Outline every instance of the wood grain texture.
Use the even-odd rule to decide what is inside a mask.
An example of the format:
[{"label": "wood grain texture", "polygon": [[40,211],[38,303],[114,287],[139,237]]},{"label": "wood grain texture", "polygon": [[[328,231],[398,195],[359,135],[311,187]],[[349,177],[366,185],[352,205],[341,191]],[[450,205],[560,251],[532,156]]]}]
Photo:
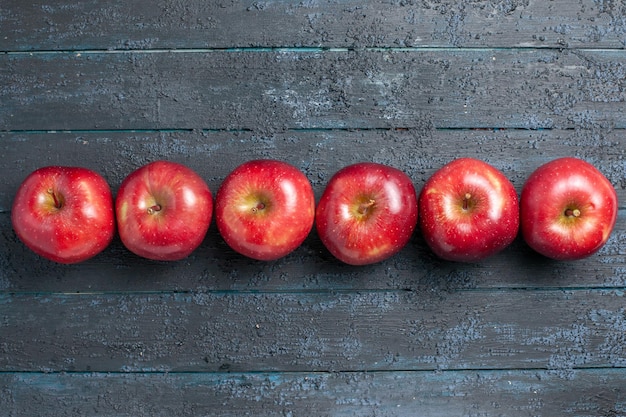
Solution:
[{"label": "wood grain texture", "polygon": [[247,259],[228,248],[213,225],[203,243],[190,257],[180,262],[162,263],[143,259],[129,253],[117,239],[104,252],[92,259],[77,265],[65,266],[52,263],[34,255],[16,238],[10,226],[8,216],[0,214],[0,224],[3,229],[0,246],[8,256],[0,261],[0,293],[119,293],[179,291],[240,292],[277,292],[407,290],[423,293],[507,288],[533,290],[537,289],[626,288],[623,245],[626,238],[622,211],[619,224],[606,246],[598,253],[587,259],[573,263],[549,261],[533,252],[519,239],[502,252],[475,265],[438,261],[426,246],[419,234],[398,254],[391,259],[372,266],[357,268],[342,264],[330,255],[314,231],[296,251],[278,261],[263,263]]},{"label": "wood grain texture", "polygon": [[[271,0],[267,1],[139,0],[3,0],[0,4],[0,384],[1,416],[247,416],[626,416],[626,142],[626,26],[624,2],[604,0],[390,0]],[[460,155],[481,158],[501,169],[519,191],[534,168],[559,156],[578,156],[596,165],[616,187],[620,203],[618,222],[609,242],[599,253],[579,262],[552,262],[534,253],[519,239],[503,252],[476,265],[442,262],[432,255],[418,231],[402,253],[385,262],[361,268],[340,264],[324,248],[315,232],[290,256],[268,263],[249,260],[228,249],[213,224],[200,248],[188,259],[171,263],[147,261],[130,254],[117,239],[100,255],[80,265],[57,265],[35,256],[17,239],[10,222],[12,198],[27,173],[44,165],[82,165],[103,173],[115,193],[123,178],[134,169],[157,158],[182,162],[197,171],[215,192],[232,168],[251,158],[278,158],[294,164],[311,179],[317,199],[335,171],[353,162],[373,161],[397,167],[411,176],[417,190],[436,169]]]},{"label": "wood grain texture", "polygon": [[626,43],[625,5],[619,1],[517,0],[498,1],[494,0],[399,0],[380,2],[366,2],[358,0],[260,1],[255,0],[233,1],[171,0],[147,3],[140,0],[110,0],[106,2],[87,2],[39,0],[24,2],[20,0],[5,0],[0,7],[4,36],[0,37],[0,50],[38,50],[115,49],[271,47],[476,47],[623,48]]},{"label": "wood grain texture", "polygon": [[[279,291],[401,289],[426,290],[438,289],[455,290],[486,288],[565,288],[626,287],[624,248],[626,240],[624,203],[626,199],[626,145],[621,131],[585,130],[560,131],[490,130],[437,130],[427,126],[421,129],[352,131],[338,130],[281,132],[262,135],[249,132],[101,132],[11,133],[0,134],[0,154],[4,162],[0,169],[5,184],[0,191],[1,252],[8,254],[0,260],[0,290],[11,292],[39,292],[148,291]],[[399,255],[378,265],[356,268],[340,264],[325,249],[314,232],[296,252],[276,262],[264,263],[245,259],[228,248],[213,225],[201,247],[189,258],[181,262],[166,264],[141,259],[129,253],[118,240],[101,255],[82,264],[70,266],[57,265],[42,259],[27,250],[11,230],[9,214],[13,196],[27,174],[42,165],[81,165],[101,172],[115,191],[125,176],[143,164],[161,158],[187,164],[204,178],[215,193],[226,175],[239,164],[250,158],[269,158],[280,155],[303,171],[311,181],[318,199],[333,173],[345,165],[365,160],[396,166],[411,176],[418,191],[433,172],[458,154],[484,159],[501,169],[519,191],[531,171],[556,156],[577,156],[597,165],[616,187],[621,205],[618,223],[608,244],[596,256],[574,263],[551,262],[535,254],[520,240],[499,255],[472,266],[438,261],[426,246],[419,232]]]},{"label": "wood grain texture", "polygon": [[437,129],[428,124],[416,128],[406,129],[330,129],[259,132],[247,131],[114,131],[0,132],[0,155],[3,161],[0,171],[5,183],[0,192],[0,212],[8,212],[18,186],[30,172],[46,164],[85,166],[101,173],[115,192],[124,178],[132,171],[147,163],[160,159],[166,159],[185,164],[201,175],[215,193],[225,177],[238,165],[250,159],[267,158],[283,159],[302,170],[311,182],[317,199],[335,172],[349,164],[365,161],[371,161],[396,167],[411,177],[417,190],[440,167],[461,155],[485,160],[502,171],[519,191],[532,171],[552,159],[565,156],[582,158],[597,166],[616,188],[621,209],[626,207],[626,138],[622,130],[593,127],[568,130]]},{"label": "wood grain texture", "polygon": [[560,290],[556,291],[482,291],[419,293],[404,291],[281,293],[205,293],[0,295],[3,340],[0,371],[55,372],[63,371],[132,372],[173,372],[348,371],[478,369],[547,369],[565,377],[575,369],[624,367],[626,363],[626,313],[623,290]]},{"label": "wood grain texture", "polygon": [[299,416],[305,409],[308,416],[411,417],[417,415],[438,417],[461,416],[593,416],[607,416],[620,417],[626,414],[626,379],[620,370],[581,370],[572,372],[569,378],[562,378],[549,371],[472,371],[453,372],[300,373],[218,374],[108,374],[97,373],[43,374],[0,374],[0,402],[7,417],[35,415],[44,408],[49,417],[66,416],[69,410],[79,416],[120,417],[150,416],[155,417],[216,415],[237,417],[262,415],[270,417]]},{"label": "wood grain texture", "polygon": [[430,124],[438,128],[514,128],[535,129],[601,126],[607,129],[626,127],[624,62],[626,51],[520,50],[449,50],[440,51],[421,50],[405,52],[365,51],[231,52],[227,51],[197,52],[49,53],[0,55],[0,130],[137,129],[214,129],[268,131],[272,130],[326,128],[411,128]]}]

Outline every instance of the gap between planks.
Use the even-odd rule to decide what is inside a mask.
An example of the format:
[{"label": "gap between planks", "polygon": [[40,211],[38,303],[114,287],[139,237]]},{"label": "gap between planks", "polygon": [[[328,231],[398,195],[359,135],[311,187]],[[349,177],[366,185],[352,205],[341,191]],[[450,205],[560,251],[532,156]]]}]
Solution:
[{"label": "gap between planks", "polygon": [[8,50],[0,51],[0,54],[11,55],[23,55],[56,54],[60,55],[75,54],[131,54],[150,53],[154,54],[163,53],[222,53],[227,52],[237,53],[248,52],[253,53],[258,52],[265,53],[269,52],[280,53],[326,53],[369,52],[397,52],[401,53],[412,52],[486,52],[517,51],[521,52],[544,51],[599,52],[623,52],[624,48],[593,48],[549,47],[230,47],[226,48],[165,48],[143,49],[78,49],[56,50],[47,49],[35,50]]},{"label": "gap between planks", "polygon": [[[384,294],[423,293],[423,289],[403,288],[382,289],[372,288],[356,289],[352,288],[330,289],[319,288],[305,289],[257,290],[238,289],[168,290],[138,290],[116,291],[107,290],[97,291],[38,291],[0,290],[0,299],[8,297],[22,297],[26,296],[35,297],[55,296],[68,297],[101,296],[143,296],[178,295],[247,295],[329,295],[364,294]],[[570,287],[556,286],[552,287],[532,286],[519,286],[507,287],[496,287],[458,288],[447,291],[451,293],[513,293],[517,292],[538,293],[554,293],[558,292],[567,293],[583,291],[602,293],[615,293],[620,294],[626,291],[626,286],[606,286],[602,287],[586,286],[574,286]]]}]

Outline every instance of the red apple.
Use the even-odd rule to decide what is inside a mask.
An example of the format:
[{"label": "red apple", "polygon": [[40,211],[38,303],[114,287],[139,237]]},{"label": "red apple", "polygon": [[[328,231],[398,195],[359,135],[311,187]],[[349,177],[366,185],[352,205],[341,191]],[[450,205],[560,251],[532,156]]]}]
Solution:
[{"label": "red apple", "polygon": [[191,169],[181,164],[167,161],[156,161],[139,168],[128,175],[123,181],[119,189],[116,200],[116,211],[119,235],[123,243],[131,252],[148,259],[168,261],[180,260],[190,255],[202,242],[211,223],[213,204],[212,195],[205,181]]},{"label": "red apple", "polygon": [[340,169],[329,181],[318,204],[316,211],[316,226],[319,237],[328,250],[342,262],[353,265],[364,265],[378,262],[388,258],[400,251],[408,242],[416,226],[418,213],[417,196],[411,180],[405,173],[392,167],[374,163],[358,163]]},{"label": "red apple", "polygon": [[12,207],[11,217],[14,230],[23,243],[40,256],[56,262],[68,264],[80,262],[95,256],[107,247],[114,236],[115,226],[113,211],[113,201],[110,188],[105,179],[95,172],[86,168],[76,167],[49,166],[34,171],[26,178],[19,188]]},{"label": "red apple", "polygon": [[281,258],[296,249],[307,237],[313,225],[315,200],[311,184],[303,173],[291,165],[281,161],[264,159],[248,161],[239,166],[229,174],[222,184],[216,196],[216,222],[219,232],[230,247],[241,254],[254,259],[267,261]]},{"label": "red apple", "polygon": [[530,247],[547,257],[559,260],[574,260],[586,257],[596,252],[606,243],[615,224],[618,210],[617,193],[607,178],[591,164],[576,158],[566,157],[554,160],[541,166],[530,175],[523,187],[521,195],[521,229],[523,237]]},{"label": "red apple", "polygon": [[518,233],[519,223],[519,209],[517,193],[511,182],[496,168],[480,160],[469,158],[460,158],[449,163],[433,174],[426,182],[420,194],[420,228],[427,243],[436,255],[445,260],[465,262],[479,261],[500,251],[512,243]]}]

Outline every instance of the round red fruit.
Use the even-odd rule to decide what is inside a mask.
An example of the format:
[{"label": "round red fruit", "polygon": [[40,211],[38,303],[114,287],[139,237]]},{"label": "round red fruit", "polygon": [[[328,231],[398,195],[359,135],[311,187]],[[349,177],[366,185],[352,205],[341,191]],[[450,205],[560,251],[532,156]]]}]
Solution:
[{"label": "round red fruit", "polygon": [[479,261],[500,251],[512,243],[518,233],[519,223],[519,207],[517,194],[515,188],[502,172],[485,162],[472,158],[460,158],[449,163],[434,173],[426,182],[420,194],[420,228],[427,243],[436,255],[445,260],[468,262]]},{"label": "round red fruit", "polygon": [[521,230],[524,239],[531,248],[547,257],[559,260],[574,260],[584,258],[598,251],[607,241],[616,222],[618,207],[617,194],[611,183],[599,170],[589,163],[577,158],[565,157],[553,160],[541,166],[530,175],[523,187],[521,195]]},{"label": "round red fruit", "polygon": [[268,159],[247,161],[234,169],[226,178],[220,187],[216,196],[216,224],[221,235],[229,246],[240,254],[254,259],[266,261],[278,259],[285,256],[301,245],[313,227],[315,200],[311,183],[301,171],[286,162]]},{"label": "round red fruit", "polygon": [[392,256],[401,250],[408,242],[416,226],[418,213],[417,196],[411,180],[406,174],[396,168],[374,163],[358,163],[346,167],[337,172],[330,180],[322,195],[316,211],[316,226],[319,237],[328,250],[338,259],[345,263],[353,265],[363,265],[379,262]]},{"label": "round red fruit", "polygon": [[115,232],[115,225],[111,190],[106,180],[94,171],[80,167],[49,166],[41,168],[31,173],[20,186],[14,200],[11,215],[13,227],[18,237],[34,252],[47,259],[60,263],[70,264],[84,261],[98,254],[110,244]]},{"label": "round red fruit", "polygon": [[167,161],[156,161],[143,166],[129,174],[121,184],[116,200],[116,211],[119,235],[123,243],[131,252],[149,259],[167,261],[179,260],[188,256],[202,243],[211,222],[213,205],[212,195],[205,181],[191,169],[181,164]]}]

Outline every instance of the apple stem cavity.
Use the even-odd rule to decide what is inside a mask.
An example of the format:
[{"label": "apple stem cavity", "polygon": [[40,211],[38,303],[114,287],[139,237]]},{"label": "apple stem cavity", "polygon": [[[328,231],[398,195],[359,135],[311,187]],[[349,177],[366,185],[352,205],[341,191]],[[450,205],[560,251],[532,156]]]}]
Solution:
[{"label": "apple stem cavity", "polygon": [[49,189],[47,190],[48,194],[52,197],[54,203],[54,207],[57,209],[61,209],[63,205],[61,200],[54,191],[53,189]]},{"label": "apple stem cavity", "polygon": [[568,208],[567,210],[566,208],[564,215],[570,218],[574,217],[575,218],[579,217],[581,214],[580,210],[578,209],[572,209]]},{"label": "apple stem cavity", "polygon": [[162,206],[158,204],[155,204],[147,209],[148,214],[150,214],[151,215],[161,211],[162,210]]},{"label": "apple stem cavity", "polygon": [[472,197],[472,196],[469,192],[464,195],[463,203],[462,206],[463,210],[467,210],[469,209],[470,201]]},{"label": "apple stem cavity", "polygon": [[371,199],[368,200],[368,201],[361,204],[359,206],[358,210],[357,210],[359,214],[364,215],[366,215],[371,208],[375,205],[375,200]]},{"label": "apple stem cavity", "polygon": [[251,209],[253,213],[257,213],[257,212],[262,210],[266,207],[264,203],[260,202],[256,205],[256,206]]}]

